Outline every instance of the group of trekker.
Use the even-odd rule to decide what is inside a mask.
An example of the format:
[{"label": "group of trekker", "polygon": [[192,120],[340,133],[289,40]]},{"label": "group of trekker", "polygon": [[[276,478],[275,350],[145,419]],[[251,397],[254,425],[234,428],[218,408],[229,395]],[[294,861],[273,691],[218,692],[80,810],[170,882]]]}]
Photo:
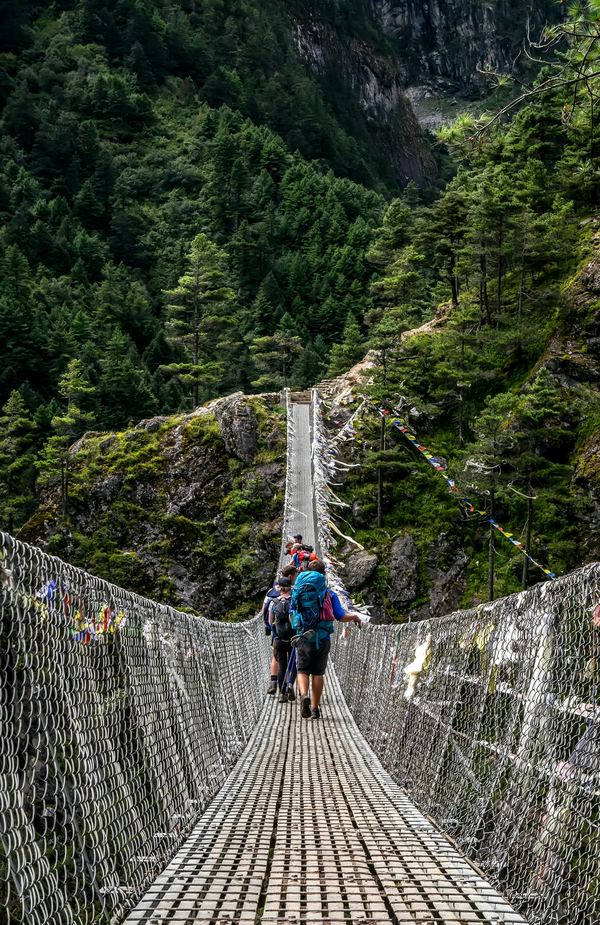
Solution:
[{"label": "group of trekker", "polygon": [[279,703],[286,703],[296,700],[294,689],[296,678],[302,718],[320,719],[320,703],[335,620],[363,625],[358,613],[346,611],[335,591],[327,587],[324,563],[318,557],[311,546],[303,544],[301,535],[297,535],[286,544],[286,552],[291,562],[283,567],[273,587],[267,592],[262,610],[266,633],[272,638],[271,674],[267,694],[274,695],[279,691]]}]

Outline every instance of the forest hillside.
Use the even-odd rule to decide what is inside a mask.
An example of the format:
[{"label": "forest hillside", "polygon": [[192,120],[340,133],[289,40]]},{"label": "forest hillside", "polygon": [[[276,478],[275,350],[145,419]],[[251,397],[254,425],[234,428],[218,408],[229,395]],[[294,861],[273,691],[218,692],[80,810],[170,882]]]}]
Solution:
[{"label": "forest hillside", "polygon": [[[376,365],[363,390],[370,400],[401,411],[459,482],[557,574],[598,555],[598,420],[600,268],[598,210],[599,3],[493,3],[400,4],[361,1],[270,3],[259,0],[63,0],[28,4],[4,3],[0,72],[0,327],[0,525],[139,590],[147,578],[129,556],[126,503],[145,508],[126,493],[169,453],[171,428],[187,428],[200,406],[222,395],[272,393],[286,384],[303,388],[342,375],[372,349]],[[341,488],[352,507],[347,519],[371,559],[357,588],[382,616],[402,620],[487,598],[488,537],[395,434],[383,434],[375,412],[360,414],[350,453],[365,469]],[[169,524],[179,534],[170,548],[159,524],[150,541],[163,547],[152,563],[151,593],[196,609],[213,607],[213,591],[186,597],[172,570],[178,545],[191,529],[195,555],[184,581],[197,584],[211,541],[204,525],[228,511],[230,526],[252,495],[228,448],[207,430],[230,476],[210,510]],[[545,577],[497,536],[496,596]],[[411,105],[415,89],[451,103],[458,118],[435,137],[422,131]],[[93,516],[92,489],[114,474],[124,475],[123,515],[100,523]],[[281,475],[272,471],[261,504],[245,518],[255,533],[276,520]],[[268,403],[259,415],[267,435],[280,426],[277,409]],[[140,437],[139,420],[156,420],[163,439]],[[265,443],[258,467],[276,462]],[[242,593],[258,596],[259,579]],[[422,334],[406,336],[434,318]],[[346,419],[337,406],[331,423]]]}]

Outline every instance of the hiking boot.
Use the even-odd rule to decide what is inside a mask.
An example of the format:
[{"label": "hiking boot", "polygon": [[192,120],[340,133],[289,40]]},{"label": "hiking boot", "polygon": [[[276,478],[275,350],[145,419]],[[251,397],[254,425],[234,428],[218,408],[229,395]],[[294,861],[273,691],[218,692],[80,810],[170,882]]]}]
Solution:
[{"label": "hiking boot", "polygon": [[321,717],[319,706],[314,708],[312,708],[311,713],[311,719],[316,720],[320,719]]},{"label": "hiking boot", "polygon": [[301,701],[301,716],[304,718],[309,718],[311,715],[311,702],[309,696],[304,696]]},{"label": "hiking boot", "polygon": [[271,681],[267,689],[266,693],[269,695],[273,695],[276,693],[277,689],[277,683],[272,681]]},{"label": "hiking boot", "polygon": [[288,701],[288,697],[287,693],[283,692],[280,692],[280,695],[278,701],[280,703],[287,703]]},{"label": "hiking boot", "polygon": [[294,690],[290,689],[287,694],[288,700],[289,702],[293,702],[296,700],[296,696]]}]

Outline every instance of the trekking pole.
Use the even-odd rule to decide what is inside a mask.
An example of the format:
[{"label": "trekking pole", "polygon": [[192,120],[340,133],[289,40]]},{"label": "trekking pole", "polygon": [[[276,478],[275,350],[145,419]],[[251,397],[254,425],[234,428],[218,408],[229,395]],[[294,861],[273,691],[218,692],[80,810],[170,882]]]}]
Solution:
[{"label": "trekking pole", "polygon": [[288,663],[285,676],[284,677],[284,690],[292,686],[290,679],[292,678],[295,666],[296,658],[296,651],[293,647]]}]

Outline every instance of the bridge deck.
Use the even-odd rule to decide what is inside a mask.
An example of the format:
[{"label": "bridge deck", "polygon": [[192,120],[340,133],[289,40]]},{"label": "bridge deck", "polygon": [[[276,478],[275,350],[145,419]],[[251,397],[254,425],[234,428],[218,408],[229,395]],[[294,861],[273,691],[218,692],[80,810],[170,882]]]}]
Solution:
[{"label": "bridge deck", "polygon": [[355,726],[332,671],[328,675],[322,721],[302,720],[295,704],[280,705],[269,697],[254,734],[239,762],[185,844],[126,921],[148,925],[171,922],[199,925],[329,923],[427,925],[524,924],[523,920],[420,813],[382,767]]},{"label": "bridge deck", "polygon": [[[171,922],[195,925],[331,923],[418,925],[524,925],[524,920],[489,886],[415,807],[382,767],[357,728],[330,667],[328,674],[321,721],[301,720],[296,704],[281,705],[268,697],[255,730],[239,762],[181,850],[125,921],[150,925]],[[306,542],[316,545],[310,452],[311,442],[310,405],[292,404],[292,469],[289,474],[289,534],[302,533]]]},{"label": "bridge deck", "polygon": [[288,488],[290,505],[289,520],[287,527],[288,535],[302,534],[304,543],[317,547],[311,464],[311,409],[309,404],[293,403],[291,407],[292,425],[293,430],[290,436],[292,465],[288,474]]}]

